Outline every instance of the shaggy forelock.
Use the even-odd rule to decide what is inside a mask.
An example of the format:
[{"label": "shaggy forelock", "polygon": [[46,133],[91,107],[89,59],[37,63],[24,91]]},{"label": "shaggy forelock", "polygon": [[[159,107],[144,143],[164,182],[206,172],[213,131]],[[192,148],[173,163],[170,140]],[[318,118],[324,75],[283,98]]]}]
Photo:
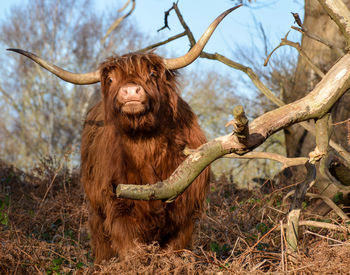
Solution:
[{"label": "shaggy forelock", "polygon": [[153,71],[158,75],[156,76],[164,80],[173,81],[177,74],[175,71],[170,71],[166,68],[164,63],[163,58],[153,53],[130,53],[120,56],[113,56],[106,59],[100,66],[101,75],[102,81],[106,79],[108,73],[114,70],[117,70],[123,80],[131,76],[135,77],[139,77],[145,81],[149,77],[149,73]]}]

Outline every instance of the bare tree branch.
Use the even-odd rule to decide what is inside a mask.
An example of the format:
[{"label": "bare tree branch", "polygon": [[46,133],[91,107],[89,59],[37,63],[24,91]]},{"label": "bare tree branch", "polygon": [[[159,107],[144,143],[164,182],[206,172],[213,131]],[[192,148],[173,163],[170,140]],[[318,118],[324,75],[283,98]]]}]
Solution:
[{"label": "bare tree branch", "polygon": [[252,150],[264,142],[269,136],[278,131],[293,124],[310,119],[324,116],[341,96],[350,88],[350,71],[347,69],[350,65],[350,54],[347,54],[338,61],[327,73],[314,90],[303,98],[297,101],[266,113],[252,121],[249,127],[249,136],[245,146],[238,141],[237,137],[231,134],[217,138],[200,147],[197,151],[188,156],[186,160],[181,164],[167,180],[151,185],[138,186],[132,185],[118,185],[117,190],[117,196],[125,198],[150,200],[151,199],[165,199],[172,201],[187,188],[203,169],[213,161],[226,154],[231,153],[243,154]]},{"label": "bare tree branch", "polygon": [[157,30],[157,32],[158,32],[166,28],[168,28],[170,31],[170,28],[168,24],[168,17],[170,14],[171,10],[173,10],[173,7],[170,8],[170,9],[164,12],[165,13],[164,18],[164,26]]},{"label": "bare tree branch", "polygon": [[292,158],[288,158],[279,154],[274,153],[262,152],[249,152],[244,155],[238,155],[233,153],[223,156],[224,158],[228,158],[249,159],[268,159],[277,161],[283,164],[282,170],[288,167],[300,165],[305,165],[308,160],[308,158],[304,157]]},{"label": "bare tree branch", "polygon": [[[299,226],[307,226],[321,228],[332,230],[340,232],[350,232],[350,227],[348,226],[337,225],[335,224],[323,222],[307,220],[301,220],[303,221],[299,221]],[[274,229],[276,230],[280,230],[280,227],[278,227]],[[287,227],[285,224],[283,227]],[[305,232],[308,233],[310,233],[310,231]]]},{"label": "bare tree branch", "polygon": [[331,135],[330,122],[329,124],[330,117],[330,113],[327,113],[326,115],[316,121],[316,126],[315,124],[316,132],[316,146],[321,154],[326,155],[328,151],[330,135]]},{"label": "bare tree branch", "polygon": [[299,27],[303,28],[303,25],[298,13],[295,13],[291,12],[291,13],[293,16],[295,20],[295,24],[296,22]]},{"label": "bare tree branch", "polygon": [[283,46],[288,45],[295,48],[299,53],[307,62],[316,73],[322,78],[324,75],[324,73],[314,64],[301,47],[299,43],[293,42],[288,40],[287,37],[289,33],[290,32],[288,32],[285,37],[281,39],[281,43],[269,54],[264,63],[264,67],[265,66],[267,65],[270,58],[275,51],[279,48]]},{"label": "bare tree branch", "polygon": [[274,95],[270,89],[266,87],[255,72],[249,67],[243,65],[232,60],[231,60],[224,56],[218,53],[210,54],[212,53],[202,52],[200,56],[200,57],[218,61],[226,65],[235,69],[237,69],[247,74],[250,78],[256,87],[270,100],[278,106],[282,106],[286,104],[285,103]]},{"label": "bare tree branch", "polygon": [[335,46],[334,44],[327,40],[320,37],[310,32],[306,29],[303,27],[304,28],[300,28],[293,26],[291,26],[291,28],[314,40],[319,42],[328,47],[331,49],[336,50],[340,56],[341,55],[345,54],[343,53],[345,52],[341,49]]},{"label": "bare tree branch", "polygon": [[[240,70],[248,75],[252,81],[255,86],[270,100],[278,106],[283,106],[286,104],[273,94],[271,90],[260,80],[258,76],[251,68],[231,60],[224,56],[217,53],[213,54],[205,53],[207,52],[202,52],[200,57],[219,61],[228,66],[236,69]],[[329,144],[343,157],[346,162],[350,165],[350,155],[344,148],[344,147],[339,144],[331,139]],[[308,122],[304,121],[299,124],[315,136],[315,130],[313,126]]]},{"label": "bare tree branch", "polygon": [[177,3],[176,5],[174,2],[173,7],[177,15],[180,22],[187,34],[188,38],[190,42],[191,47],[193,47],[196,43],[195,39],[193,35],[193,34],[183,18],[183,17],[179,9],[178,8]]},{"label": "bare tree branch", "polygon": [[146,52],[150,50],[160,46],[168,43],[172,41],[182,37],[186,35],[186,32],[182,32],[182,33],[176,35],[169,38],[168,39],[161,42],[156,43],[139,50],[138,52]]},{"label": "bare tree branch", "polygon": [[[117,19],[116,19],[107,31],[103,38],[101,40],[101,44],[103,44],[112,31],[118,27],[123,20],[127,18],[127,17],[131,15],[131,14],[134,10],[136,5],[136,1],[134,0],[132,0],[132,7],[131,9],[128,13]],[[130,0],[127,1],[127,2],[122,9],[118,10],[120,11],[124,10],[126,7],[130,2]]]},{"label": "bare tree branch", "polygon": [[[214,54],[203,51],[200,55],[201,58],[205,58],[218,61],[230,67],[241,71],[247,74],[253,83],[267,98],[278,106],[283,106],[286,104],[276,96],[273,93],[260,79],[256,73],[249,67],[245,66],[230,59],[218,53],[214,53]],[[176,4],[173,4],[173,8],[174,8],[181,24],[184,28],[192,47],[196,42],[192,33],[190,30]],[[344,160],[350,167],[350,153],[345,150],[344,147],[339,144],[331,139],[329,142],[330,146],[334,148]],[[301,126],[314,135],[315,135],[315,131],[314,126],[307,122],[304,121],[300,123]],[[320,73],[323,74],[323,72]]]},{"label": "bare tree branch", "polygon": [[318,198],[323,200],[328,206],[334,210],[341,219],[345,222],[349,221],[349,217],[345,214],[343,210],[338,207],[331,199],[325,196],[320,195],[312,193],[308,193],[305,195],[311,198]]},{"label": "bare tree branch", "polygon": [[320,4],[338,26],[344,37],[347,44],[347,48],[349,49],[350,45],[350,12],[349,10],[342,0],[317,0]]},{"label": "bare tree branch", "polygon": [[305,195],[310,186],[313,184],[316,178],[316,169],[314,165],[308,162],[305,165],[307,169],[307,175],[305,180],[301,183],[297,185],[294,191],[294,195],[293,199],[287,218],[287,222],[286,237],[288,246],[288,250],[292,253],[297,250],[298,236],[299,218],[302,206],[302,202],[304,201]]}]

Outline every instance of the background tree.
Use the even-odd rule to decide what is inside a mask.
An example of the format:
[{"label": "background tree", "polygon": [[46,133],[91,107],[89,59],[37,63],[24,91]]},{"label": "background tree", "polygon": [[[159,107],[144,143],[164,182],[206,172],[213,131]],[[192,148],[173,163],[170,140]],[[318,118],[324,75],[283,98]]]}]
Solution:
[{"label": "background tree", "polygon": [[[91,98],[95,93],[99,93],[99,86],[82,86],[70,85],[18,55],[6,54],[6,60],[1,60],[2,64],[7,64],[0,68],[2,79],[0,86],[0,94],[2,106],[0,138],[2,140],[0,157],[14,163],[20,168],[28,168],[43,157],[50,155],[60,160],[67,152],[71,152],[75,161],[79,159],[79,151],[80,135],[83,119]],[[1,32],[0,43],[5,48],[25,48],[41,56],[46,56],[52,62],[74,72],[90,71],[96,68],[104,58],[115,53],[122,53],[139,48],[145,41],[146,36],[136,30],[135,25],[131,23],[123,22],[108,38],[102,45],[100,41],[109,26],[116,19],[117,7],[112,8],[106,14],[97,14],[92,7],[92,1],[88,0],[70,1],[66,0],[58,1],[33,0],[24,5],[13,7],[7,20],[2,21],[0,28]]]}]

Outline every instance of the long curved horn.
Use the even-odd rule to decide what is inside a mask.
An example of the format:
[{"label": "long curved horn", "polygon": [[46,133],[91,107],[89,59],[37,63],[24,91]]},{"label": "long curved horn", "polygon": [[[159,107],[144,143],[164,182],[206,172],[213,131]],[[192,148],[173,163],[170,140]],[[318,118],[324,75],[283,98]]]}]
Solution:
[{"label": "long curved horn", "polygon": [[239,5],[227,10],[221,14],[214,20],[201,37],[198,41],[191,49],[188,53],[183,56],[177,58],[167,59],[164,60],[166,67],[170,70],[172,70],[182,68],[188,65],[198,58],[203,49],[218,25],[223,19],[224,17],[234,10],[238,8],[243,5]]},{"label": "long curved horn", "polygon": [[20,49],[16,49],[10,48],[11,49],[7,49],[7,50],[19,53],[31,59],[38,64],[60,78],[68,82],[79,85],[92,84],[96,83],[100,81],[100,75],[99,70],[92,72],[80,74],[78,73],[72,73],[44,60],[34,54]]}]

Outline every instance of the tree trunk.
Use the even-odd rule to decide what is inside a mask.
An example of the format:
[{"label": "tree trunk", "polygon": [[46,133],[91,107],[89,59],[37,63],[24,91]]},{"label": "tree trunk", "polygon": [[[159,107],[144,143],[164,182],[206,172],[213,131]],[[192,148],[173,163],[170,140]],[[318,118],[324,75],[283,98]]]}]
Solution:
[{"label": "tree trunk", "polygon": [[[307,55],[318,68],[325,73],[329,70],[332,66],[345,52],[345,41],[337,26],[323,9],[317,0],[307,0],[305,3],[305,13],[303,25],[305,30],[322,38],[330,42],[334,45],[333,49],[303,35],[301,45]],[[292,88],[283,95],[283,100],[287,103],[292,102],[304,96],[312,90],[320,80],[320,78],[307,63],[303,57],[299,56],[294,81]],[[307,156],[315,147],[315,137],[299,125],[295,125],[284,130],[285,136],[287,157],[294,157]],[[346,92],[340,100],[334,106],[332,110],[332,116],[333,122],[338,122],[346,120],[350,117],[350,93]],[[339,125],[334,125],[334,130],[331,137],[349,151],[350,147],[346,140],[347,132],[346,123]],[[322,195],[332,197],[333,191],[331,188],[325,188],[318,176],[315,186]],[[301,180],[305,177],[305,169],[296,166],[293,170],[293,181],[297,182]],[[329,211],[329,207],[320,202],[314,208],[316,213],[323,215]],[[344,0],[344,2],[350,9],[350,0]],[[345,181],[336,177],[336,170],[333,174],[341,183]],[[327,187],[331,181],[327,178]],[[322,174],[318,172],[318,175]]]},{"label": "tree trunk", "polygon": [[[342,51],[345,47],[345,42],[336,24],[330,18],[320,5],[317,0],[307,0],[305,3],[305,13],[303,25],[305,29],[314,34],[329,41],[341,50],[332,49],[304,35],[303,35],[301,44],[303,49],[315,65],[325,73],[342,54]],[[320,77],[312,70],[303,57],[299,56],[295,77],[294,85],[289,92],[285,93],[283,100],[287,103],[292,102],[302,97],[314,88],[316,84],[320,81]],[[286,148],[288,157],[308,156],[308,153],[314,149],[315,145],[315,138],[302,127],[296,125],[285,130]],[[332,111],[333,121],[341,121],[349,118],[350,112],[350,94],[347,92],[335,106]],[[332,137],[334,139],[348,149],[346,138],[346,129],[345,124],[336,127]],[[345,0],[345,4],[350,8],[350,0]]]}]

